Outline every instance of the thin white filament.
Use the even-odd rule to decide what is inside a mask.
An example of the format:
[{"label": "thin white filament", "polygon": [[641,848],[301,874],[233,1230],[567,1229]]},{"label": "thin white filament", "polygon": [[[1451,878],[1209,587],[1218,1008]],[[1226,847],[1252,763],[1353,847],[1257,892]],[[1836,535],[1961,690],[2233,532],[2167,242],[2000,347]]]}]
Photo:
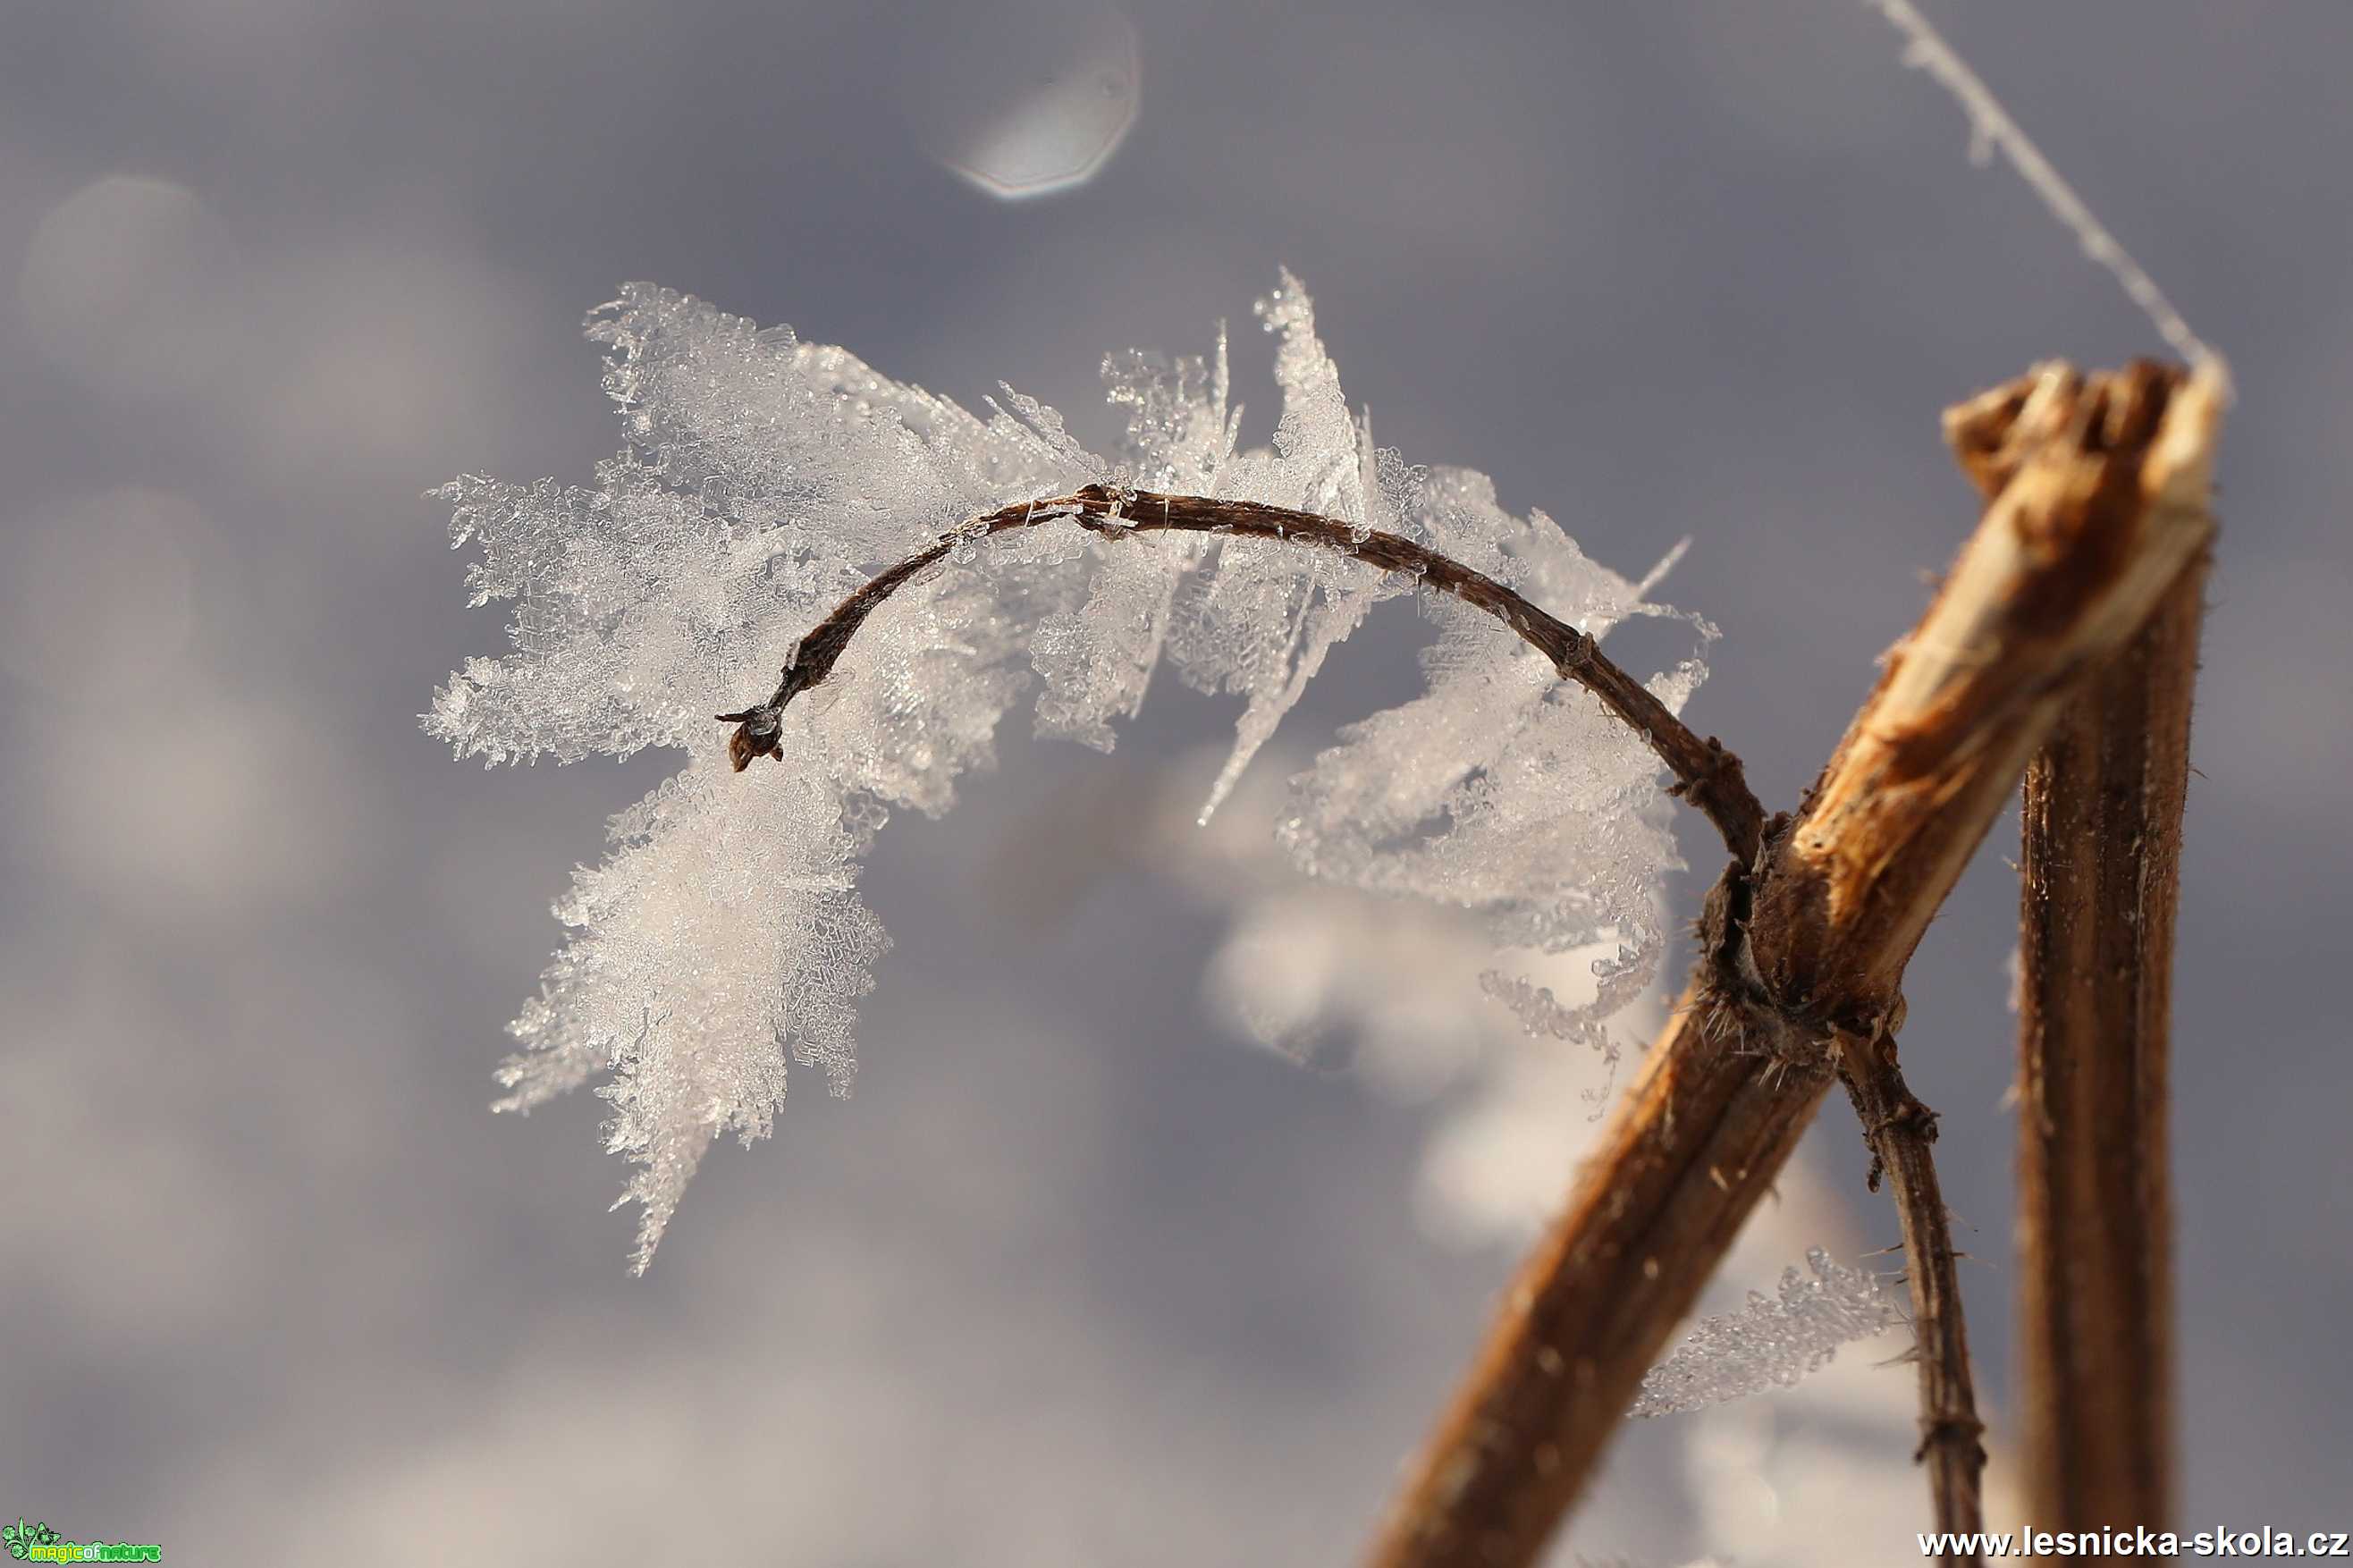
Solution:
[{"label": "thin white filament", "polygon": [[2109,272],[2171,347],[2191,363],[2205,366],[2227,381],[2227,366],[2221,354],[2198,336],[2146,270],[2126,250],[2014,121],[1986,84],[1908,0],[1866,0],[1908,38],[1903,63],[1929,74],[1960,105],[1971,123],[1971,161],[1982,164],[1998,150],[2056,219],[2075,236],[2084,255]]}]

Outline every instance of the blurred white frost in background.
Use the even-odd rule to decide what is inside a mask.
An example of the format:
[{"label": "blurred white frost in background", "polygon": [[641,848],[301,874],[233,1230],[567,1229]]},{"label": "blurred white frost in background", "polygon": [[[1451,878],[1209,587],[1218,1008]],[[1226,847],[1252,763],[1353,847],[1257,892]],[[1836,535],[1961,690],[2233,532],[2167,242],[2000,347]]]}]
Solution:
[{"label": "blurred white frost in background", "polygon": [[1003,199],[1024,199],[1067,191],[1088,181],[1107,163],[1135,122],[1141,105],[1141,59],[1136,31],[1126,15],[1096,0],[1016,0],[1008,5],[925,7],[902,46],[897,86],[903,112],[917,142],[929,156],[978,189]]},{"label": "blurred white frost in background", "polygon": [[86,384],[103,392],[124,396],[197,393],[216,380],[236,341],[232,305],[236,276],[227,230],[187,187],[170,182],[117,173],[87,184],[48,210],[33,235],[18,277],[18,304],[26,328],[44,353]]},{"label": "blurred white frost in background", "polygon": [[[1289,275],[1256,309],[1276,345],[1282,411],[1269,447],[1241,448],[1222,334],[1206,358],[1114,353],[1103,369],[1128,433],[1115,458],[1082,450],[1054,411],[1008,389],[985,417],[879,374],[848,353],[724,314],[692,298],[638,284],[590,318],[628,442],[586,489],[464,478],[448,486],[454,543],[481,551],[469,575],[476,604],[512,601],[509,657],[471,659],[436,697],[427,730],[488,762],[681,749],[687,769],[614,824],[611,858],[579,874],[560,914],[577,931],[512,1029],[524,1048],[501,1072],[518,1111],[607,1074],[608,1147],[637,1161],[642,1269],[702,1156],[719,1135],[765,1136],[784,1093],[788,1056],[849,1089],[853,1007],[886,941],[854,890],[859,858],[893,808],[945,811],[961,773],[992,765],[995,725],[1034,679],[1039,730],[1108,750],[1164,657],[1188,685],[1243,699],[1234,747],[1208,792],[1206,822],[1327,658],[1377,603],[1419,587],[1335,552],[1210,534],[1090,535],[1066,518],[964,542],[872,616],[829,680],[783,713],[780,762],[733,777],[718,714],[763,699],[797,640],[855,586],[976,515],[1103,480],[1288,508],[1410,536],[1510,584],[1596,636],[1648,605],[1641,585],[1591,563],[1548,517],[1504,512],[1483,475],[1409,466],[1350,411],[1303,289]],[[1607,943],[1597,993],[1533,1016],[1554,1034],[1592,1039],[1639,991],[1662,942],[1655,885],[1675,857],[1656,760],[1637,737],[1497,623],[1437,599],[1430,694],[1353,728],[1299,780],[1281,836],[1299,865],[1327,880],[1430,899],[1479,915],[1488,940],[1556,954]],[[1651,685],[1678,706],[1701,676],[1693,660]]]}]

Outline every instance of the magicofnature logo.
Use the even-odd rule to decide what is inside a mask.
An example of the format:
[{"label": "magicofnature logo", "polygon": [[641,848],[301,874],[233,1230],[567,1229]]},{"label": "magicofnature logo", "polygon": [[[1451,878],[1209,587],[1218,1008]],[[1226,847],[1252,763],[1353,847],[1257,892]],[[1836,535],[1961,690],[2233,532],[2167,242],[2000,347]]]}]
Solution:
[{"label": "magicofnature logo", "polygon": [[0,1542],[4,1542],[11,1559],[23,1560],[28,1558],[32,1548],[55,1544],[59,1540],[58,1532],[45,1522],[28,1525],[21,1517],[16,1522],[0,1529]]},{"label": "magicofnature logo", "polygon": [[28,1524],[21,1516],[15,1523],[0,1527],[0,1540],[11,1560],[63,1563],[160,1562],[161,1545],[124,1542],[79,1542],[63,1539],[58,1531],[45,1522]]}]

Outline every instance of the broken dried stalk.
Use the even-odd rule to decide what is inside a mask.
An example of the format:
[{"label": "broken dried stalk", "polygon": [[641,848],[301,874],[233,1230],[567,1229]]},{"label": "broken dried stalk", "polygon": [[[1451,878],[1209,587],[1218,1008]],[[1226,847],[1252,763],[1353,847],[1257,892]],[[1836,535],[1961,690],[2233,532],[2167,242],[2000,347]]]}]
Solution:
[{"label": "broken dried stalk", "polygon": [[[2060,366],[2044,367],[1949,416],[1957,444],[2000,492],[1916,631],[1900,646],[1793,824],[1776,822],[1753,877],[1736,861],[1711,896],[1702,969],[1556,1224],[1525,1266],[1471,1371],[1384,1522],[1370,1558],[1384,1568],[1530,1563],[1585,1481],[1644,1373],[1689,1308],[1819,1103],[1834,1059],[1889,1110],[1873,1131],[1893,1169],[1926,1171],[1925,1126],[1892,1070],[1904,970],[1919,939],[2080,678],[2129,640],[2212,532],[2205,498],[2224,388],[2214,366],[2188,376],[2142,364],[2088,381]],[[1915,1311],[1932,1280],[1921,1347],[1939,1518],[1967,1519],[1975,1510],[1976,1434],[1963,1426],[1968,1373],[1934,1182],[1898,1181],[1909,1237],[1936,1257],[1914,1259]]]},{"label": "broken dried stalk", "polygon": [[2021,860],[2021,1111],[2019,1175],[2023,1461],[2031,1518],[2059,1531],[2172,1523],[2175,1459],[2172,1249],[2168,1129],[2170,987],[2189,723],[2205,570],[2194,560],[2166,595],[2155,618],[2069,708],[2025,774]]}]

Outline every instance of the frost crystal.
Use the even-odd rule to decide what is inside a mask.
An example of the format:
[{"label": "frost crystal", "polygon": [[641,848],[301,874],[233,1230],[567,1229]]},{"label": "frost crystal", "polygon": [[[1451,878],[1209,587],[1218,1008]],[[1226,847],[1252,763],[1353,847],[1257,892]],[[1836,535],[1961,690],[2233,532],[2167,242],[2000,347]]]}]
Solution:
[{"label": "frost crystal", "polygon": [[[642,284],[590,316],[627,440],[586,488],[461,478],[443,489],[476,605],[510,601],[512,653],[468,661],[436,695],[427,731],[491,763],[678,749],[685,769],[612,825],[613,849],[557,909],[574,932],[516,1024],[501,1108],[523,1110],[601,1077],[610,1148],[635,1160],[642,1269],[703,1152],[723,1132],[748,1142],[769,1132],[791,1060],[824,1068],[836,1093],[849,1086],[853,1008],[887,940],[855,892],[858,859],[893,808],[945,811],[959,774],[991,764],[997,723],[1034,679],[1039,731],[1107,749],[1164,658],[1191,685],[1243,698],[1236,743],[1202,814],[1214,809],[1326,658],[1377,601],[1415,586],[1331,551],[1182,532],[1090,533],[1041,508],[1037,526],[969,538],[873,614],[831,677],[782,715],[782,763],[733,774],[719,714],[765,693],[799,637],[861,582],[988,511],[1100,483],[1258,501],[1409,535],[1501,578],[1595,634],[1644,605],[1644,590],[1588,562],[1549,519],[1506,514],[1481,476],[1409,468],[1349,412],[1303,289],[1287,273],[1258,313],[1277,343],[1282,409],[1270,449],[1240,450],[1222,336],[1204,359],[1117,353],[1103,368],[1127,436],[1112,459],[1082,449],[1055,411],[1008,389],[981,415],[883,377],[849,354]],[[1559,951],[1606,931],[1621,945],[1612,973],[1642,973],[1657,945],[1651,887],[1672,858],[1655,763],[1638,741],[1491,621],[1444,600],[1429,695],[1360,726],[1306,777],[1284,837],[1312,871],[1483,910],[1505,941]],[[1630,987],[1604,984],[1602,1003],[1555,1032],[1588,1034]],[[1695,664],[1653,684],[1672,703],[1697,680]]]},{"label": "frost crystal", "polygon": [[1837,1265],[1818,1247],[1807,1252],[1811,1279],[1803,1279],[1794,1265],[1784,1270],[1777,1300],[1751,1290],[1745,1311],[1704,1319],[1665,1360],[1646,1374],[1630,1415],[1653,1416],[1687,1412],[1724,1403],[1772,1387],[1788,1387],[1828,1363],[1841,1345],[1876,1334],[1903,1320],[1874,1273]]},{"label": "frost crystal", "polygon": [[2108,272],[2170,346],[2193,364],[2209,364],[2229,380],[2220,355],[2195,334],[2150,275],[2126,251],[2008,112],[1985,83],[1909,0],[1868,0],[1908,41],[1904,64],[1925,72],[1949,94],[1968,116],[1970,129],[1969,158],[1982,167],[1999,152],[2012,166],[2049,213],[2074,237],[2084,257]]},{"label": "frost crystal", "polygon": [[[1560,681],[1544,658],[1466,606],[1447,599],[1430,606],[1442,635],[1423,658],[1429,686],[1423,696],[1353,726],[1294,783],[1294,804],[1277,833],[1310,874],[1470,909],[1485,916],[1497,944],[1558,952],[1615,940],[1617,957],[1596,963],[1601,988],[1593,1006],[1571,1011],[1525,982],[1496,973],[1485,984],[1532,1031],[1612,1050],[1601,1025],[1649,984],[1662,938],[1656,890],[1660,870],[1677,864],[1654,758],[1589,692]],[[1669,613],[1641,601],[1645,588],[1590,562],[1556,522],[1538,510],[1521,520],[1503,511],[1483,475],[1443,469],[1425,477],[1405,519],[1435,545],[1598,637],[1628,616]],[[1650,684],[1670,709],[1679,709],[1703,673],[1695,660]]]}]

